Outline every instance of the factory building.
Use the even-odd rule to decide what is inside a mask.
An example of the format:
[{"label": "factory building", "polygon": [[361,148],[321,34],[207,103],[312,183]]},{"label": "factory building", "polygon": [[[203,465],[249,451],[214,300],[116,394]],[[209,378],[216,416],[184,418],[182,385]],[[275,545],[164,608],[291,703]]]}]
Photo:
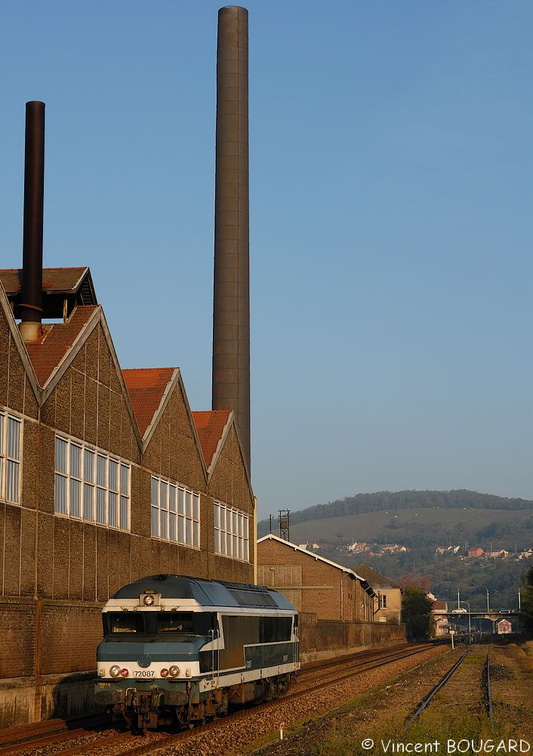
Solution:
[{"label": "factory building", "polygon": [[101,305],[97,304],[88,268],[43,270],[45,316],[60,304],[66,315],[63,322],[43,323],[41,339],[25,344],[13,314],[21,289],[21,270],[0,271],[0,527],[2,561],[0,607],[0,727],[71,712],[71,701],[87,707],[79,691],[94,673],[96,645],[101,638],[101,604],[123,584],[148,574],[171,572],[243,582],[253,582],[254,499],[232,410],[191,412],[179,368],[121,370]]}]

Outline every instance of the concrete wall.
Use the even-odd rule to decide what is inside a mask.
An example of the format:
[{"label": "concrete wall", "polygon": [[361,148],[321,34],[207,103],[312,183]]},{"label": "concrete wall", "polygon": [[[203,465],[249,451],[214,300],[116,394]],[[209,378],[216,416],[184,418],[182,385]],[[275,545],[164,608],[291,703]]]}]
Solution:
[{"label": "concrete wall", "polygon": [[299,616],[301,662],[337,656],[363,649],[370,646],[406,642],[405,625],[389,625],[381,623],[364,623],[318,620],[315,613],[304,613]]}]

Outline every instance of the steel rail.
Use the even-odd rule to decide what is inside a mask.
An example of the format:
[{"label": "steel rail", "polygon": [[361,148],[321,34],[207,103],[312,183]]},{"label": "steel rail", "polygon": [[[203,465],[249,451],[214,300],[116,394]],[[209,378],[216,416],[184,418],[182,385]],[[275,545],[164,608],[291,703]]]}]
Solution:
[{"label": "steel rail", "polygon": [[436,685],[424,698],[412,714],[408,717],[404,723],[404,730],[407,730],[410,726],[420,715],[430,703],[434,697],[439,691],[450,679],[464,661],[470,650],[467,650],[451,668],[445,674]]},{"label": "steel rail", "polygon": [[490,663],[490,650],[487,654],[482,676],[483,682],[483,693],[485,709],[488,716],[492,723],[493,711],[492,690],[491,686]]}]

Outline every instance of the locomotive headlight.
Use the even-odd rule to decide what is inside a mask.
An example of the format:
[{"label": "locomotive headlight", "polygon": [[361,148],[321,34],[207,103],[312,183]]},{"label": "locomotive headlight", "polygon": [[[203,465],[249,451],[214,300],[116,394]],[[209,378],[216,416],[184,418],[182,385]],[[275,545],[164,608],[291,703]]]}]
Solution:
[{"label": "locomotive headlight", "polygon": [[155,602],[155,598],[152,594],[147,594],[143,596],[143,604],[146,606],[152,606]]},{"label": "locomotive headlight", "polygon": [[119,677],[121,674],[121,668],[117,665],[113,665],[110,669],[110,675],[115,678]]},{"label": "locomotive headlight", "polygon": [[172,665],[169,669],[168,671],[171,677],[178,677],[180,673],[180,669],[177,665]]}]

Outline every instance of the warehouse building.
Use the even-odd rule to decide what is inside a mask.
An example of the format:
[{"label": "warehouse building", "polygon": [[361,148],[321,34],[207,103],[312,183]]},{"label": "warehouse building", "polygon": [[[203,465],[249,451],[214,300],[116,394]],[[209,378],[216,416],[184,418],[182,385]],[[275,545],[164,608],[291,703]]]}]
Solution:
[{"label": "warehouse building", "polygon": [[[145,575],[168,572],[246,582],[253,582],[254,498],[232,410],[191,412],[179,368],[122,370],[88,268],[44,269],[42,336],[25,344],[15,319],[21,294],[21,270],[0,270],[0,538],[2,558],[0,608],[0,727],[74,713],[90,705],[96,645],[101,638],[100,607],[119,586]],[[61,322],[45,322],[62,312]]]},{"label": "warehouse building", "polygon": [[303,661],[323,656],[337,655],[374,644],[405,640],[405,629],[403,625],[386,625],[377,621],[376,613],[379,609],[379,597],[367,580],[355,571],[290,542],[272,533],[257,540],[257,582],[273,587],[285,595],[299,612],[301,652]]}]

